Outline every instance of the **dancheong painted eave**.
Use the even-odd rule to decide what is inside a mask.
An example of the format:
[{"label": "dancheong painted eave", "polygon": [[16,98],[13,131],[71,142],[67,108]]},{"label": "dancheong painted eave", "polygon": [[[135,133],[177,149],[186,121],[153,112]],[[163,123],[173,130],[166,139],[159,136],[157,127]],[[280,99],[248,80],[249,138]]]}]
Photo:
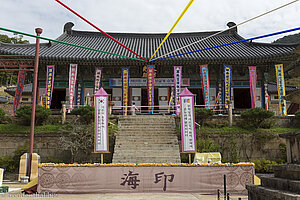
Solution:
[{"label": "dancheong painted eave", "polygon": [[[167,59],[151,62],[151,64],[178,64],[201,64],[205,63],[209,64],[240,63],[255,63],[278,62],[278,60],[287,61],[292,61],[298,58],[297,49],[299,49],[299,44],[279,44],[248,42],[232,45],[208,50]],[[40,62],[62,62],[93,63],[114,65],[127,64],[138,65],[145,64],[145,62],[138,61],[79,48],[51,42],[41,43],[40,50]],[[110,39],[98,32],[83,31],[73,30],[74,23],[69,22],[65,24],[62,35],[57,38],[58,40],[100,50],[114,53],[135,58],[139,58],[115,43]],[[149,60],[153,53],[165,36],[165,33],[158,34],[154,33],[108,33],[113,37],[143,57]],[[217,32],[192,32],[188,33],[173,33],[157,53],[156,57],[160,56],[186,45],[206,37]],[[177,52],[182,53],[245,39],[237,33],[237,29],[233,29]],[[34,55],[35,48],[35,44],[10,44],[0,43],[0,54],[25,55]]]}]

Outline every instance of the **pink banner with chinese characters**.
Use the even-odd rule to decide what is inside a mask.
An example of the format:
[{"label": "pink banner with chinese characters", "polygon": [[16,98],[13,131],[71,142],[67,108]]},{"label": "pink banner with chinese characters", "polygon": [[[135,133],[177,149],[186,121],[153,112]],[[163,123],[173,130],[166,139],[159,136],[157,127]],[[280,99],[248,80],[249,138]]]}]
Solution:
[{"label": "pink banner with chinese characters", "polygon": [[250,86],[251,102],[251,107],[254,108],[256,107],[256,87],[257,77],[256,70],[256,66],[250,66],[248,67],[249,69],[250,82]]},{"label": "pink banner with chinese characters", "polygon": [[218,189],[223,190],[223,176],[227,175],[227,191],[231,194],[247,194],[245,184],[254,184],[254,165],[226,166],[227,165],[220,166],[216,165],[214,166],[167,167],[126,167],[128,166],[103,167],[39,167],[38,193],[42,194],[45,193],[67,194],[116,193],[189,193],[212,194],[217,194]]},{"label": "pink banner with chinese characters", "polygon": [[69,79],[69,108],[68,108],[70,112],[73,108],[73,104],[75,93],[76,80],[77,74],[77,64],[70,64]]}]

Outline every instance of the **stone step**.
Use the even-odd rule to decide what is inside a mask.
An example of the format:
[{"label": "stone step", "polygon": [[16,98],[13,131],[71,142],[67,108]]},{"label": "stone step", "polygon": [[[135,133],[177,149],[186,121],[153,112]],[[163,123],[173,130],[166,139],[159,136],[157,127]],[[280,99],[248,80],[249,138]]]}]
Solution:
[{"label": "stone step", "polygon": [[178,141],[176,140],[162,140],[164,141],[153,139],[151,140],[147,139],[149,140],[145,139],[147,140],[140,140],[124,141],[126,140],[122,141],[118,141],[117,139],[116,145],[129,145],[134,146],[135,144],[139,145],[142,144],[147,145],[158,144],[163,145],[168,144],[172,145],[170,144],[178,144]]},{"label": "stone step", "polygon": [[[166,144],[162,145],[160,144],[149,144],[145,143],[147,144],[136,144],[135,147],[134,145],[135,149],[140,148],[147,148],[147,149],[149,148],[160,149],[176,147],[176,148],[180,146],[177,144]],[[125,149],[133,148],[133,146],[130,144],[117,144],[119,145],[115,145],[115,149],[117,146],[117,148],[121,147]]]},{"label": "stone step", "polygon": [[246,185],[246,187],[248,191],[248,198],[252,200],[300,200],[300,195],[298,194],[293,194],[293,193],[281,190],[277,190],[263,187],[262,186],[254,185]]},{"label": "stone step", "polygon": [[144,135],[151,134],[161,134],[159,135],[168,134],[177,134],[175,130],[171,130],[172,129],[168,130],[125,130],[121,131],[119,130],[116,134],[124,135],[129,134],[140,134]]},{"label": "stone step", "polygon": [[171,160],[178,160],[173,158],[175,157],[171,156],[149,156],[145,155],[135,156],[122,156],[114,155],[113,159],[116,160],[127,160],[127,161],[129,160],[135,162],[142,162],[142,161],[144,162],[148,160],[166,161]]},{"label": "stone step", "polygon": [[293,180],[281,178],[271,177],[261,177],[261,185],[264,187],[275,189],[288,191],[300,194],[300,181],[298,180]]},{"label": "stone step", "polygon": [[296,180],[300,180],[300,165],[298,164],[284,164],[282,165],[268,165],[268,169],[274,171],[274,176],[278,178],[289,179]]},{"label": "stone step", "polygon": [[137,160],[113,160],[113,163],[134,163],[138,164],[149,163],[181,163],[181,161],[179,160],[169,160],[172,158],[169,158],[165,160],[148,160],[150,159],[135,161]]},{"label": "stone step", "polygon": [[151,149],[153,150],[142,149],[136,150],[138,149],[125,149],[115,148],[114,151],[114,153],[123,154],[141,154],[145,155],[149,154],[160,155],[177,154],[179,153],[178,151],[179,149],[174,148],[176,149],[171,148],[167,150],[161,151],[162,150]]},{"label": "stone step", "polygon": [[159,134],[135,134],[129,135],[130,134],[126,135],[116,135],[116,138],[119,139],[153,139],[157,138],[164,139],[176,139],[177,137],[176,135],[172,135],[164,134],[163,135]]}]

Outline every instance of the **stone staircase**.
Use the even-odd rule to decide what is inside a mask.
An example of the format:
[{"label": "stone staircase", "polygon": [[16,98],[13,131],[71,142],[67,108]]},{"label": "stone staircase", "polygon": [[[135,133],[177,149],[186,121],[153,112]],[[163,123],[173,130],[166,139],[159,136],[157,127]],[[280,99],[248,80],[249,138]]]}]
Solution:
[{"label": "stone staircase", "polygon": [[170,116],[154,115],[138,115],[134,116],[120,116],[118,123],[118,131],[116,135],[115,145],[113,157],[113,163],[180,163],[180,157],[179,146],[175,126],[175,121],[174,117]]},{"label": "stone staircase", "polygon": [[251,200],[300,200],[300,165],[288,164],[284,165],[272,165],[267,168],[274,170],[274,176],[269,176],[261,177],[261,185],[247,185],[246,187],[248,191],[248,199]]}]

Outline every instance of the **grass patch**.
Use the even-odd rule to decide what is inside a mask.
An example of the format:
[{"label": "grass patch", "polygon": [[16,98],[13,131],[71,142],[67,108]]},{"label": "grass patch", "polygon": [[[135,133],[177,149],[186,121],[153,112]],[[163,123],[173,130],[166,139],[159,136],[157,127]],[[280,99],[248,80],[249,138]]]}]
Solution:
[{"label": "grass patch", "polygon": [[[0,133],[30,133],[30,126],[23,126],[15,124],[0,124]],[[61,126],[62,125],[45,125],[41,126],[35,126],[35,133],[54,133],[58,132],[58,131]]]}]

